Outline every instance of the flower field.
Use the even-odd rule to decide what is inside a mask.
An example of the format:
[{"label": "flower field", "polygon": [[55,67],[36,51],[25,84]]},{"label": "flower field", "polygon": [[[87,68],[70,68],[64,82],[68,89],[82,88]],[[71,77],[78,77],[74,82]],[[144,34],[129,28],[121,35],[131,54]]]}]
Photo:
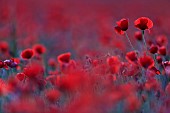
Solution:
[{"label": "flower field", "polygon": [[169,0],[142,0],[144,1],[133,0],[74,0],[0,0],[0,113],[170,113],[170,46],[169,42],[170,32],[170,17],[168,9],[170,5]]}]

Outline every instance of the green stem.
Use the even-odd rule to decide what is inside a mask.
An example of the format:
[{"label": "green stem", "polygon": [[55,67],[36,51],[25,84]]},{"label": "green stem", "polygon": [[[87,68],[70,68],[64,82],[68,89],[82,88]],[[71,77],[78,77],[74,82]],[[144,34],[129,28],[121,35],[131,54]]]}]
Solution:
[{"label": "green stem", "polygon": [[126,32],[125,30],[125,35],[133,51],[134,50],[135,50],[129,38],[127,33]]},{"label": "green stem", "polygon": [[147,54],[148,52],[147,49],[148,50],[145,38],[144,37],[144,30],[142,30],[142,38],[146,49]]}]

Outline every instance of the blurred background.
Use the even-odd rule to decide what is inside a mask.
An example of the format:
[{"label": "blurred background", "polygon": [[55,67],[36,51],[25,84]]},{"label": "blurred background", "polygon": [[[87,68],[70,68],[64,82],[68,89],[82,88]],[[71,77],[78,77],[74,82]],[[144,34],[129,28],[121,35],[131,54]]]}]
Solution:
[{"label": "blurred background", "polygon": [[0,0],[0,40],[1,42],[5,41],[9,44],[11,52],[17,52],[16,57],[23,49],[30,48],[35,44],[39,43],[44,45],[47,49],[47,54],[50,57],[55,57],[59,54],[66,52],[71,52],[74,58],[80,58],[86,54],[93,55],[111,53],[122,52],[126,52],[130,50],[130,47],[125,37],[119,35],[114,32],[114,26],[116,26],[116,22],[123,18],[129,18],[129,28],[127,32],[131,39],[134,46],[138,48],[138,43],[134,37],[134,32],[139,30],[134,27],[134,21],[138,18],[142,16],[148,17],[153,21],[154,25],[153,29],[146,33],[147,40],[154,38],[158,35],[164,35],[169,36],[170,32],[170,25],[169,18],[170,20],[169,9],[170,4],[169,0],[103,0]]}]

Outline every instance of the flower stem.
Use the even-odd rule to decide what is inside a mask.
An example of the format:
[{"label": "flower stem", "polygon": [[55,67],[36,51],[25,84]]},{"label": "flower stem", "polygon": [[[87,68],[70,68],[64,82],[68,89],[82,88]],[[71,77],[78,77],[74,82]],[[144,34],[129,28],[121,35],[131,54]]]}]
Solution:
[{"label": "flower stem", "polygon": [[134,50],[135,50],[129,38],[127,33],[126,32],[125,30],[125,35],[133,51]]},{"label": "flower stem", "polygon": [[142,38],[146,49],[147,54],[148,52],[147,49],[148,50],[145,38],[144,37],[144,30],[142,30]]}]

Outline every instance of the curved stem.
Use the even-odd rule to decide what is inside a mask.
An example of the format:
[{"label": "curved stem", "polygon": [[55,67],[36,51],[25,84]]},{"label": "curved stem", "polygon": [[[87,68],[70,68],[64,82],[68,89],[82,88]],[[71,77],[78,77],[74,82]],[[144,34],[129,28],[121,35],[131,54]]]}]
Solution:
[{"label": "curved stem", "polygon": [[127,33],[126,32],[125,30],[125,35],[133,51],[134,50],[135,50],[129,38]]}]

